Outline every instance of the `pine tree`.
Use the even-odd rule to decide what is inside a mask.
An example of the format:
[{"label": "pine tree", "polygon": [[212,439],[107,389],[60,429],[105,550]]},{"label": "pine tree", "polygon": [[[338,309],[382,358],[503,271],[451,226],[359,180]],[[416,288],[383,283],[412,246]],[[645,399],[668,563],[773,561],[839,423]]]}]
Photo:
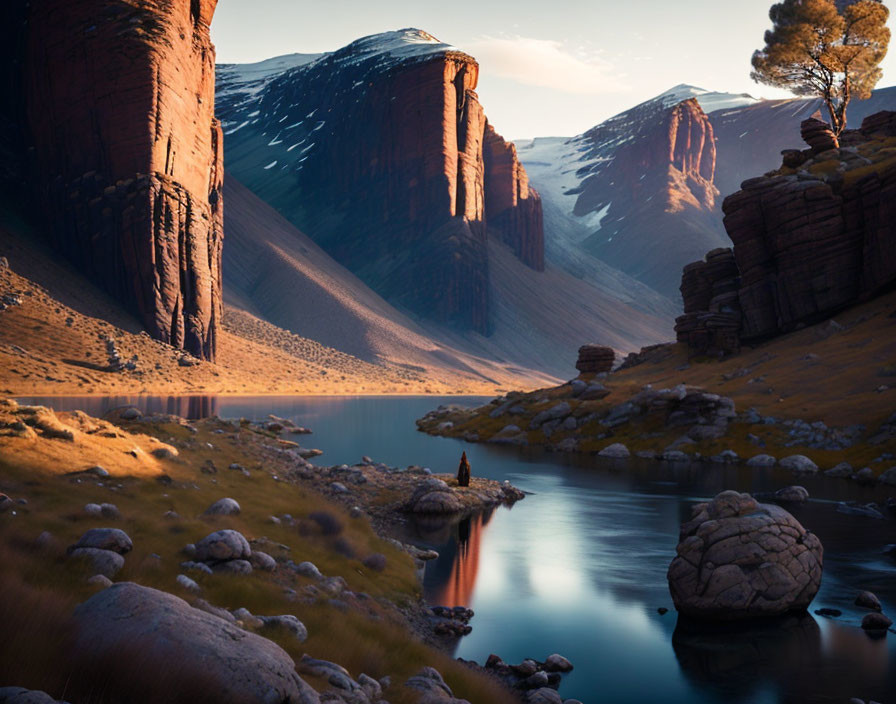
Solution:
[{"label": "pine tree", "polygon": [[891,32],[886,26],[889,12],[881,0],[859,0],[855,2],[828,0],[785,0],[772,6],[769,14],[773,27],[765,33],[765,47],[755,52],[752,59],[753,70],[751,76],[755,81],[787,89],[798,95],[815,95],[823,100],[830,115],[833,130],[838,137],[846,126],[847,108],[852,98],[867,99],[882,74],[880,64],[887,52]]}]

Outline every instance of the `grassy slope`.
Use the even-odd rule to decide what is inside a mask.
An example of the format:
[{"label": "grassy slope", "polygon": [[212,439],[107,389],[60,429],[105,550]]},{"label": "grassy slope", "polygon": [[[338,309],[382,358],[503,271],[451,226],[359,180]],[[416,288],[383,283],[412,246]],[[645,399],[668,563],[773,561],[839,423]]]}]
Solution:
[{"label": "grassy slope", "polygon": [[[343,575],[352,591],[369,593],[366,615],[355,607],[344,613],[324,603],[305,604],[289,600],[283,587],[299,590],[309,581],[282,567],[272,574],[257,571],[248,577],[192,575],[202,586],[202,597],[219,607],[243,607],[262,615],[293,613],[308,626],[309,639],[302,645],[284,633],[270,635],[297,660],[304,653],[338,662],[357,677],[363,671],[375,677],[391,675],[395,685],[386,693],[391,702],[414,701],[396,685],[427,664],[439,668],[457,695],[478,703],[512,701],[497,685],[412,638],[395,608],[418,600],[419,587],[410,557],[376,536],[366,519],[350,519],[343,509],[305,487],[272,478],[281,470],[261,444],[271,442],[245,426],[238,431],[219,421],[205,421],[195,435],[179,424],[136,426],[182,446],[177,460],[146,460],[142,472],[131,462],[120,466],[111,455],[98,456],[97,441],[76,434],[75,441],[40,438],[27,441],[0,436],[0,491],[29,502],[14,514],[0,514],[0,557],[4,565],[2,578],[4,638],[0,639],[0,681],[57,693],[85,694],[83,701],[107,701],[135,696],[131,689],[145,687],[159,696],[156,684],[136,678],[119,678],[106,667],[97,674],[82,653],[75,657],[64,647],[70,634],[68,616],[73,606],[93,593],[85,578],[90,574],[65,560],[65,549],[90,527],[107,526],[124,528],[135,543],[115,581],[131,580],[191,599],[174,581],[183,559],[180,549],[219,528],[235,528],[251,539],[267,539],[270,543],[259,548],[297,561],[311,560],[327,575]],[[377,551],[387,555],[387,568],[378,574],[333,549],[333,538],[321,535],[310,522],[299,520],[298,527],[268,523],[268,516],[289,513],[298,520],[320,509],[336,514],[345,526],[342,535],[360,557]],[[238,499],[243,510],[239,516],[207,518],[200,515],[214,501],[226,495]],[[64,473],[93,465],[99,457],[116,478],[75,481]],[[121,519],[90,518],[81,510],[86,503],[107,501],[119,506]],[[45,529],[54,534],[55,546],[38,550],[33,540]],[[224,468],[235,461],[250,469],[251,478]],[[149,447],[149,439],[127,434],[120,440]],[[215,475],[199,471],[208,460],[219,468]],[[152,478],[163,471],[174,481],[168,486]],[[163,517],[170,509],[182,516],[178,521]],[[129,672],[126,657],[113,666]],[[324,683],[308,679],[316,687]]]},{"label": "grassy slope", "polygon": [[[653,360],[613,374],[603,382],[612,393],[603,400],[583,402],[569,398],[569,386],[557,387],[522,395],[521,401],[528,409],[525,419],[563,399],[569,401],[579,415],[604,411],[627,400],[648,383],[655,388],[668,388],[684,383],[734,399],[738,413],[753,407],[762,415],[784,419],[821,420],[829,426],[866,425],[868,437],[896,410],[896,316],[896,293],[891,293],[837,315],[834,320],[845,329],[833,332],[828,321],[770,341],[725,360],[689,359],[683,345],[673,345]],[[884,452],[896,452],[892,443],[873,447],[862,442],[844,451],[822,451],[799,446],[784,448],[787,427],[733,423],[726,438],[702,442],[682,449],[711,454],[730,448],[747,458],[764,450],[776,455],[805,454],[825,468],[845,460],[861,468]],[[583,429],[581,448],[585,451],[597,451],[613,442],[623,442],[633,450],[662,450],[686,429],[664,429],[661,419],[648,417],[645,421],[615,428],[612,438],[597,440],[596,435],[609,432],[596,421]],[[493,419],[484,413],[472,417],[458,416],[458,424],[444,434],[461,436],[476,431],[484,440],[513,420],[508,417]],[[750,432],[764,439],[769,448],[761,450],[747,441]],[[544,438],[540,431],[529,432],[530,444],[543,444]],[[567,435],[560,431],[550,438],[555,443]],[[515,423],[525,429],[527,420]],[[879,392],[882,386],[893,387]]]}]

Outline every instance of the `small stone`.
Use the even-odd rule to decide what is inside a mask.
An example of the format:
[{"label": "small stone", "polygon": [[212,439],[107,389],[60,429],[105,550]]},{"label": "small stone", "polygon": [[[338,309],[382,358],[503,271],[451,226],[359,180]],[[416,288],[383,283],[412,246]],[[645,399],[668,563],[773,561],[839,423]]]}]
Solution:
[{"label": "small stone", "polygon": [[626,458],[630,456],[630,452],[624,444],[620,443],[615,443],[608,446],[599,452],[598,455],[602,457],[615,458]]},{"label": "small stone", "polygon": [[176,578],[176,583],[186,590],[196,593],[202,591],[197,582],[183,574],[179,574]]},{"label": "small stone", "polygon": [[854,471],[851,465],[846,462],[841,462],[832,468],[825,471],[824,475],[829,477],[842,478],[852,477]]},{"label": "small stone", "polygon": [[250,556],[249,561],[253,568],[264,571],[274,571],[277,566],[276,560],[270,555],[261,551],[254,550]]},{"label": "small stone", "polygon": [[815,610],[815,614],[826,617],[831,618],[837,618],[842,616],[842,611],[837,609],[830,608],[826,608],[826,607]]},{"label": "small stone", "polygon": [[132,542],[128,535],[122,530],[113,528],[93,528],[84,533],[72,549],[87,548],[93,548],[111,551],[121,554],[125,554],[133,548]]},{"label": "small stone", "polygon": [[572,663],[566,658],[556,653],[555,653],[547,657],[544,664],[544,668],[546,672],[569,672],[574,669]]},{"label": "small stone", "polygon": [[179,453],[175,448],[167,445],[159,447],[152,450],[151,454],[159,459],[172,459],[177,457]]},{"label": "small stone", "polygon": [[803,503],[809,499],[809,493],[803,486],[791,486],[780,489],[775,492],[774,497],[777,501],[787,503]]},{"label": "small stone", "polygon": [[262,619],[254,615],[247,608],[239,608],[233,611],[233,615],[238,621],[242,622],[243,626],[255,629],[263,627],[264,623]]},{"label": "small stone", "polygon": [[96,574],[103,575],[109,578],[113,577],[124,567],[124,559],[122,555],[111,550],[88,547],[74,548],[70,554],[70,558],[75,559],[86,559],[90,564]]},{"label": "small stone", "polygon": [[776,458],[767,454],[759,454],[747,460],[746,464],[750,467],[773,467],[777,462]]},{"label": "small stone", "polygon": [[241,510],[240,506],[237,501],[231,498],[222,498],[215,502],[205,510],[204,515],[239,515]]},{"label": "small stone", "polygon": [[868,591],[862,591],[856,596],[855,605],[860,607],[869,609],[880,612],[882,608],[881,604],[876,595]]},{"label": "small stone", "polygon": [[810,459],[803,455],[792,455],[781,460],[780,465],[786,469],[789,469],[796,474],[815,474],[818,470],[817,465]]},{"label": "small stone", "polygon": [[873,470],[868,466],[857,471],[852,477],[853,480],[862,484],[872,484],[875,480]]},{"label": "small stone", "polygon": [[296,572],[301,575],[315,579],[322,579],[323,576],[319,569],[313,563],[308,561],[304,561],[297,565]]},{"label": "small stone", "polygon": [[212,566],[213,571],[219,573],[225,573],[241,575],[247,575],[252,573],[253,569],[249,561],[241,559],[235,559],[217,563]]},{"label": "small stone", "polygon": [[867,631],[886,631],[893,624],[892,620],[883,614],[878,612],[873,612],[865,615],[860,626]]},{"label": "small stone", "polygon": [[308,637],[307,629],[303,623],[295,616],[290,614],[275,616],[259,616],[265,627],[276,628],[281,628],[289,632],[300,642],[304,642]]},{"label": "small stone", "polygon": [[108,577],[103,574],[96,574],[87,579],[87,583],[93,586],[101,588],[105,588],[113,584],[112,580]]},{"label": "small stone", "polygon": [[95,503],[89,503],[84,506],[83,511],[86,515],[97,517],[102,516],[102,510],[100,505]]}]

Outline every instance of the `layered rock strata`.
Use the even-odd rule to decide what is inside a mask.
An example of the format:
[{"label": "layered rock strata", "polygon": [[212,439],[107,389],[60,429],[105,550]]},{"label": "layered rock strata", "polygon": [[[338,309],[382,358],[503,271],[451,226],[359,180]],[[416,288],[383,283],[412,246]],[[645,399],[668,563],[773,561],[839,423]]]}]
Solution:
[{"label": "layered rock strata", "polygon": [[[813,143],[807,151],[785,153],[785,165],[775,173],[744,182],[742,189],[724,200],[725,226],[733,243],[734,272],[728,255],[712,252],[705,261],[685,267],[681,289],[685,304],[685,315],[677,320],[678,339],[698,350],[736,351],[740,341],[750,342],[769,338],[824,319],[844,308],[881,293],[896,283],[896,255],[891,245],[896,233],[896,157],[891,146],[896,133],[896,112],[878,113],[864,120],[861,130],[844,132],[840,141],[844,146],[819,151],[830,144],[830,135],[813,123],[807,128]],[[717,337],[711,324],[720,323],[723,333]]]},{"label": "layered rock strata", "polygon": [[576,365],[576,369],[583,374],[604,373],[610,372],[615,361],[615,351],[611,348],[595,344],[583,345],[579,350]]},{"label": "layered rock strata", "polygon": [[218,326],[222,313],[221,278],[223,152],[221,131],[214,115],[214,51],[208,32],[217,0],[131,2],[127,0],[42,0],[32,3],[27,23],[23,90],[34,180],[52,243],[95,280],[134,311],[152,336],[206,359],[214,359]]}]

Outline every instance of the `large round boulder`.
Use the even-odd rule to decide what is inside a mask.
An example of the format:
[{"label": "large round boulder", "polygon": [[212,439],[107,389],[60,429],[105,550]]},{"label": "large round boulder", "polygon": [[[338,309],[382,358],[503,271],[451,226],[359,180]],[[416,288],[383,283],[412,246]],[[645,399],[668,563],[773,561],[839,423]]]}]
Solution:
[{"label": "large round boulder", "polygon": [[790,513],[778,506],[759,503],[749,494],[726,490],[709,502],[694,507],[691,521],[682,524],[677,554],[668,570],[669,588],[676,607],[682,614],[702,619],[731,620],[777,615],[806,609],[818,591],[822,575],[823,548],[817,537],[805,529]]},{"label": "large round boulder", "polygon": [[297,675],[291,657],[272,641],[244,630],[218,617],[195,608],[176,596],[125,581],[100,591],[75,609],[74,616],[77,629],[77,646],[81,652],[88,652],[98,658],[113,657],[120,651],[132,652],[138,648],[147,663],[170,663],[172,672],[194,672],[212,687],[220,703],[297,704],[320,704],[318,694]]}]

